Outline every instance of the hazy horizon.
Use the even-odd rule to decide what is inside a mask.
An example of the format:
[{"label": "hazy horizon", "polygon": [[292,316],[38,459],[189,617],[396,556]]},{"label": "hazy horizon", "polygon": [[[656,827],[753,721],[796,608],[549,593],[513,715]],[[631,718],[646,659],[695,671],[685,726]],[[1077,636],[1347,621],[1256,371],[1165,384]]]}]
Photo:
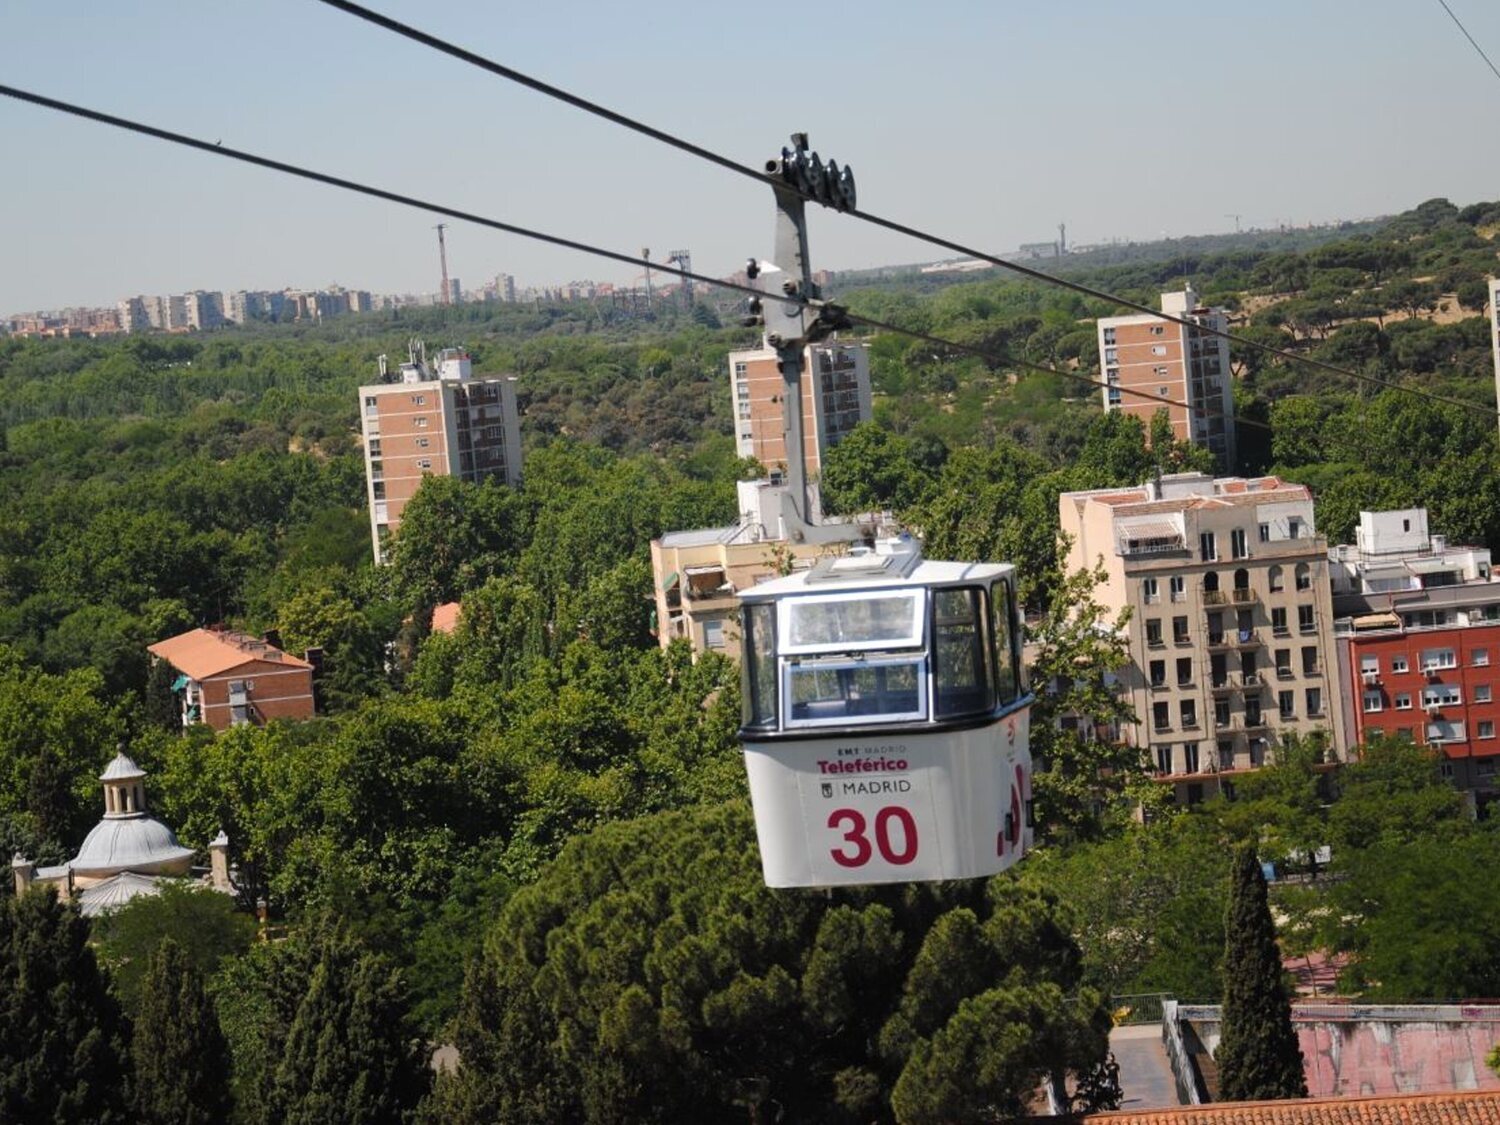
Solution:
[{"label": "hazy horizon", "polygon": [[[596,3],[506,11],[470,2],[433,6],[387,0],[378,10],[742,161],[756,165],[802,128],[823,155],[854,165],[864,209],[996,252],[1053,238],[1061,221],[1074,245],[1231,231],[1319,223],[1398,212],[1438,195],[1462,204],[1500,195],[1485,146],[1462,143],[1500,87],[1439,5],[1270,2],[1253,16],[1213,9],[1181,18],[1100,2],[1042,6],[959,3],[912,9],[888,0],[845,9],[811,8],[780,24],[737,6],[666,2],[635,11]],[[689,248],[697,272],[719,275],[771,250],[771,199],[762,187],[311,2],[213,8],[166,0],[138,7],[24,3],[7,12],[7,84],[631,254]],[[0,190],[0,314],[73,305],[110,305],[127,294],[337,284],[393,293],[436,291],[435,217],[0,99],[12,170]],[[636,284],[626,267],[455,222],[448,231],[450,272],[472,290],[502,271],[537,287],[579,279]],[[815,266],[848,270],[950,255],[830,212],[811,223]],[[1454,10],[1492,57],[1500,50],[1500,10],[1453,0]]]}]

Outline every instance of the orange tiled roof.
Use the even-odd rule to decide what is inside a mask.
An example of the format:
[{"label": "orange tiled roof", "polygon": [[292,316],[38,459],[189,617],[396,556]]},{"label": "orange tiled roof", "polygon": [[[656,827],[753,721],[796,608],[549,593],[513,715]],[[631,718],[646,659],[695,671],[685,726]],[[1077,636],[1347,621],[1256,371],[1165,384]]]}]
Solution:
[{"label": "orange tiled roof", "polygon": [[148,651],[197,681],[225,672],[254,660],[265,660],[296,668],[312,668],[307,662],[283,652],[259,639],[240,633],[199,628],[148,646]]},{"label": "orange tiled roof", "polygon": [[1470,1091],[1466,1092],[1360,1098],[1338,1098],[1229,1103],[1090,1115],[1083,1119],[1098,1125],[1282,1125],[1500,1125],[1500,1091]]},{"label": "orange tiled roof", "polygon": [[431,625],[431,631],[435,633],[453,633],[457,626],[461,611],[461,602],[450,602],[437,605],[433,610]]}]

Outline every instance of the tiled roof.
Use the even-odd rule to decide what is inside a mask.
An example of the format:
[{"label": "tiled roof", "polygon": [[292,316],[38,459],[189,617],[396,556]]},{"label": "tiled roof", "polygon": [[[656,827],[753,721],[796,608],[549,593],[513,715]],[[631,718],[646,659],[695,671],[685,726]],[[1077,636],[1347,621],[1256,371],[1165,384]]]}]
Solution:
[{"label": "tiled roof", "polygon": [[1101,1125],[1284,1125],[1500,1125],[1500,1091],[1471,1091],[1467,1092],[1363,1098],[1335,1098],[1211,1104],[1167,1109],[1090,1115],[1082,1120]]},{"label": "tiled roof", "polygon": [[450,602],[434,606],[431,623],[431,633],[451,633],[456,630],[461,611],[461,602]]},{"label": "tiled roof", "polygon": [[240,633],[199,628],[148,646],[148,651],[166,661],[181,672],[196,680],[220,674],[254,660],[268,661],[296,668],[310,669],[311,665],[253,637]]}]

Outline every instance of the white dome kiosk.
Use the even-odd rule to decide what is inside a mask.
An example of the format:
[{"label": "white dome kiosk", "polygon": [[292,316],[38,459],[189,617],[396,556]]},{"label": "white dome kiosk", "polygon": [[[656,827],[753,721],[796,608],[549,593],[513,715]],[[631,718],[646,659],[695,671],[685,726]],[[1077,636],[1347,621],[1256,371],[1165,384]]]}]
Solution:
[{"label": "white dome kiosk", "polygon": [[1031,764],[1028,741],[1029,695],[1022,674],[1012,565],[925,561],[912,539],[880,541],[872,551],[822,560],[813,569],[741,590],[745,711],[741,734],[766,882],[771,887],[817,887],[980,877],[995,874],[1014,864],[1031,846]]}]

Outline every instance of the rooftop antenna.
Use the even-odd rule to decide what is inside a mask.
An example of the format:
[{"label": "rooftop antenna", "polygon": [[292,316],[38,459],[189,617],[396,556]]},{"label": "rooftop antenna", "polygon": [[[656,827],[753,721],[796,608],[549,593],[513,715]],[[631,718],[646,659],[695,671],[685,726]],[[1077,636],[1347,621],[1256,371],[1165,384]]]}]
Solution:
[{"label": "rooftop antenna", "polygon": [[447,223],[439,223],[433,228],[437,231],[441,268],[441,292],[440,299],[442,304],[451,305],[451,297],[444,234]]},{"label": "rooftop antenna", "polygon": [[650,252],[649,248],[642,248],[641,255],[645,264],[645,293],[647,312],[651,311],[652,303],[652,294],[650,268]]},{"label": "rooftop antenna", "polygon": [[1241,221],[1242,215],[1235,213],[1225,213],[1225,217],[1233,218],[1235,222],[1235,233],[1241,233]]}]

